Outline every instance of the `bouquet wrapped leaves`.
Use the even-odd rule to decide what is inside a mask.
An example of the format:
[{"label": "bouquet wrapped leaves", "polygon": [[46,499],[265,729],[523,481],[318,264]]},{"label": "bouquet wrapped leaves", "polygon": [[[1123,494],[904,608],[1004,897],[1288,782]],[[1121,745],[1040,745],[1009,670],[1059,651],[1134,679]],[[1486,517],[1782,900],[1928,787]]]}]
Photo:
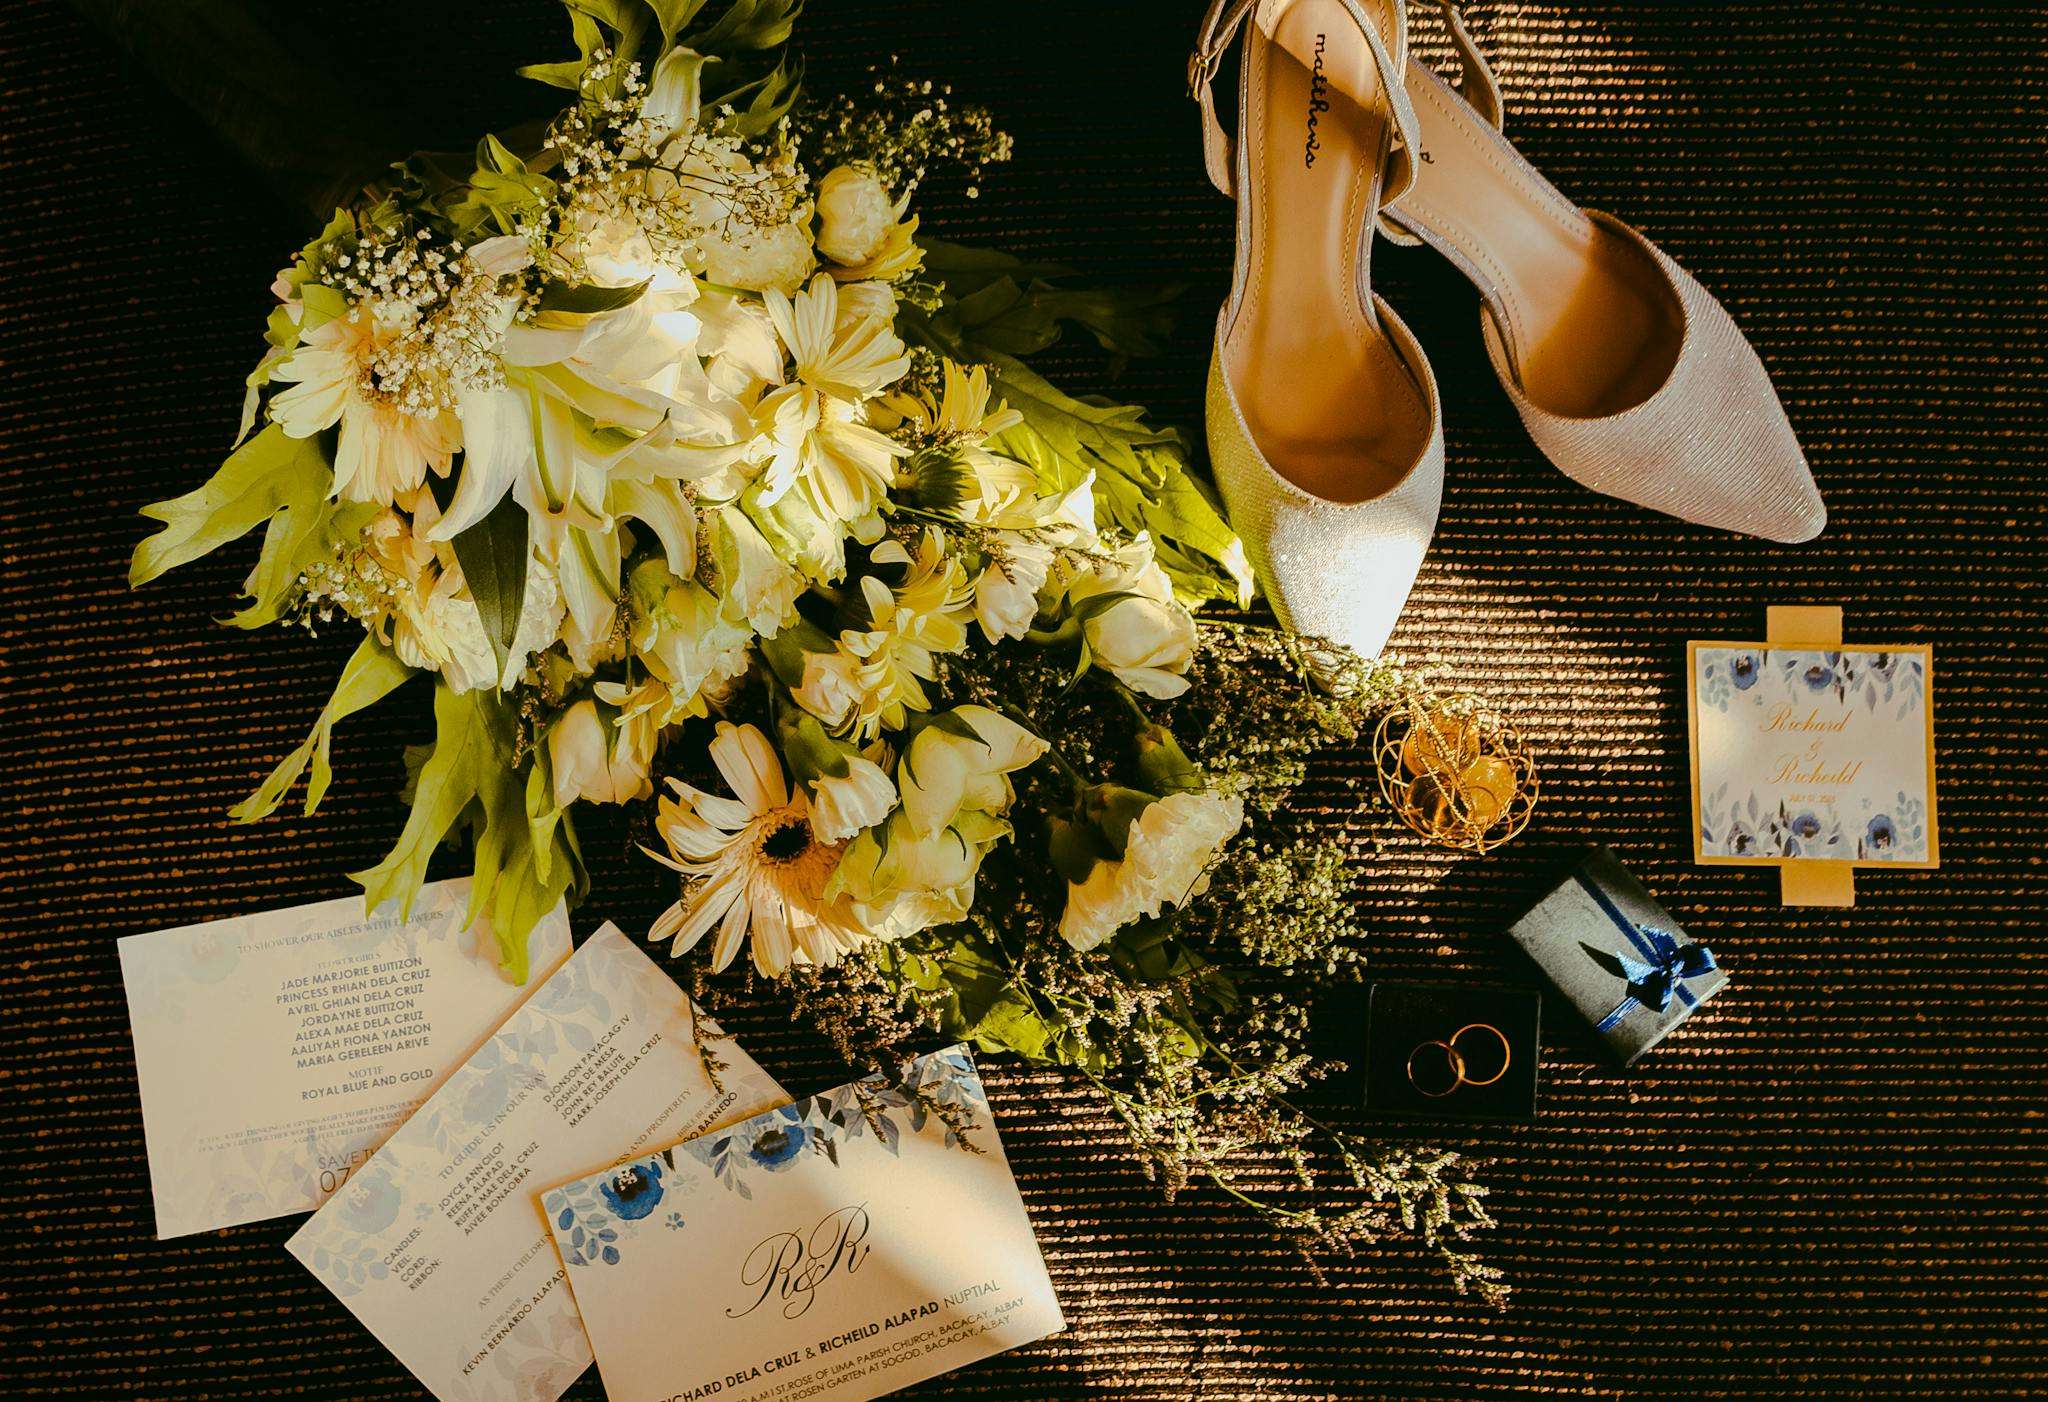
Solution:
[{"label": "bouquet wrapped leaves", "polygon": [[[1160,292],[1077,290],[1065,270],[929,240],[910,204],[928,168],[948,161],[975,172],[1009,154],[986,114],[929,85],[885,77],[860,98],[805,102],[787,46],[798,6],[785,0],[571,0],[573,58],[521,70],[567,94],[545,128],[403,163],[339,211],[282,273],[233,452],[205,486],[147,509],[162,527],[135,551],[136,585],[262,527],[237,627],[350,619],[363,635],[311,733],[233,814],[261,819],[304,781],[309,814],[329,784],[332,728],[420,674],[432,678],[435,738],[409,760],[409,815],[389,856],[357,877],[371,906],[409,903],[443,843],[464,847],[508,971],[526,976],[525,938],[541,914],[586,885],[576,819],[586,804],[650,802],[647,854],[679,875],[679,897],[649,934],[696,959],[698,985],[745,957],[858,1060],[876,1062],[932,1030],[1089,1077],[1172,1190],[1199,1176],[1247,1199],[1302,1236],[1349,1245],[1405,1226],[1438,1247],[1463,1287],[1502,1288],[1458,1243],[1487,1217],[1453,1155],[1378,1149],[1311,1117],[1293,1097],[1325,1068],[1307,1054],[1298,979],[1344,972],[1354,960],[1342,857],[1288,822],[1280,804],[1310,755],[1410,683],[1392,668],[1320,658],[1348,684],[1325,693],[1304,686],[1305,645],[1246,623],[1197,624],[1194,608],[1250,600],[1244,553],[1171,434],[1134,406],[1065,394],[1025,362],[1074,327],[1116,354],[1145,354],[1166,325]],[[1245,1166],[1276,1147],[1297,1169],[1294,1193],[1248,1193]],[[1322,1157],[1344,1165],[1351,1204],[1330,1208],[1310,1192]]]}]

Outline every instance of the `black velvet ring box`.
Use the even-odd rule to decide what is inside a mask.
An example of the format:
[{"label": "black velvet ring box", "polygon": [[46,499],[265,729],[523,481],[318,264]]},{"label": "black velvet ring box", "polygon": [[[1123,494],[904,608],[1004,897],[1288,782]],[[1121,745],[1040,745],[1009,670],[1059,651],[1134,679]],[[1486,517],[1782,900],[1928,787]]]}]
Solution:
[{"label": "black velvet ring box", "polygon": [[1529,989],[1380,982],[1369,989],[1364,1070],[1365,1109],[1376,1114],[1438,1120],[1530,1122],[1535,1116],[1540,1037],[1541,994]]}]

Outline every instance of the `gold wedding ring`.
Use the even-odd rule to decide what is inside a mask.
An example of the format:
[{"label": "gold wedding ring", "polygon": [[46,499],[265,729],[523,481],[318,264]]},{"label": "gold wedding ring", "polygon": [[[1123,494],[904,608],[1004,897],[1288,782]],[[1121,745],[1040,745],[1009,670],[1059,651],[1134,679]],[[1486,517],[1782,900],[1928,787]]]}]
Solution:
[{"label": "gold wedding ring", "polygon": [[1466,1033],[1478,1031],[1489,1033],[1499,1041],[1502,1054],[1502,1063],[1492,1076],[1482,1080],[1475,1080],[1463,1075],[1464,1059],[1461,1052],[1458,1059],[1462,1083],[1478,1087],[1494,1084],[1503,1077],[1512,1060],[1512,1048],[1508,1038],[1501,1030],[1491,1024],[1474,1023],[1464,1026],[1450,1037],[1448,1044],[1455,1052],[1459,1041]]},{"label": "gold wedding ring", "polygon": [[[1506,1035],[1494,1025],[1483,1023],[1472,1023],[1461,1027],[1446,1040],[1431,1040],[1420,1043],[1410,1052],[1405,1068],[1407,1077],[1419,1094],[1431,1098],[1443,1098],[1466,1086],[1481,1087],[1496,1083],[1504,1076],[1512,1061],[1512,1046]],[[1466,1034],[1475,1032],[1489,1033],[1500,1041],[1503,1059],[1501,1065],[1489,1078],[1473,1079],[1467,1075],[1467,1064],[1457,1044]],[[1416,1076],[1416,1059],[1431,1048],[1441,1049],[1454,1080],[1443,1090],[1430,1090]]]}]

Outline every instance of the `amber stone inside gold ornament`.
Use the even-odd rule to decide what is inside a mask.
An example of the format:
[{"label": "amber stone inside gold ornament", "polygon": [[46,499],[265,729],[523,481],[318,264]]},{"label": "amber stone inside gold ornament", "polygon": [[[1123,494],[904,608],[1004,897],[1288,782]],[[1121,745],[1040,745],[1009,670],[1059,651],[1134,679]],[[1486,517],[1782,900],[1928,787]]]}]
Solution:
[{"label": "amber stone inside gold ornament", "polygon": [[1382,794],[1409,827],[1425,838],[1456,849],[1484,852],[1511,839],[1526,826],[1539,793],[1534,759],[1509,722],[1474,696],[1422,695],[1392,709],[1380,721],[1375,736],[1376,763]]}]

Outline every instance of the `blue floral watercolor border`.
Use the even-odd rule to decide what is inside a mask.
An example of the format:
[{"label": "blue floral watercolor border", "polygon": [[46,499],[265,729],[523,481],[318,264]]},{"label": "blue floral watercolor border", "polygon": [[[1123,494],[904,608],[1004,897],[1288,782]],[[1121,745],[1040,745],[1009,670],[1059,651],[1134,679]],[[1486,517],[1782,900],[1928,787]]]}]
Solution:
[{"label": "blue floral watercolor border", "polygon": [[[687,1142],[620,1164],[608,1172],[553,1188],[542,1197],[542,1209],[556,1235],[566,1266],[617,1265],[625,1239],[657,1218],[666,1229],[682,1230],[688,1222],[667,1195],[693,1163],[709,1170],[712,1178],[742,1199],[752,1200],[751,1178],[783,1172],[810,1157],[821,1156],[838,1167],[841,1146],[867,1137],[895,1156],[906,1134],[941,1133],[946,1147],[981,1153],[962,1129],[989,1123],[986,1094],[965,1046],[953,1046],[910,1062],[896,1080],[877,1074],[761,1114]],[[940,1110],[958,1112],[949,1119]]]},{"label": "blue floral watercolor border", "polygon": [[[1788,858],[1865,861],[1923,861],[1927,853],[1925,803],[1900,789],[1888,807],[1845,819],[1824,805],[1795,811],[1765,791],[1734,792],[1730,782],[1701,797],[1700,848],[1702,855],[1759,859]],[[1744,693],[1778,693],[1791,700],[1832,700],[1901,721],[1926,705],[1926,662],[1920,654],[1873,650],[1755,649],[1701,648],[1697,684],[1698,703],[1725,715]]]},{"label": "blue floral watercolor border", "polygon": [[1926,692],[1925,661],[1919,654],[1871,650],[1751,649],[1714,647],[1701,649],[1698,683],[1699,704],[1725,714],[1739,695],[1751,692],[1761,684],[1783,693],[1789,699],[1819,700],[1827,696],[1844,705],[1859,704],[1871,714],[1888,709],[1892,719],[1902,719],[1924,705]]}]

